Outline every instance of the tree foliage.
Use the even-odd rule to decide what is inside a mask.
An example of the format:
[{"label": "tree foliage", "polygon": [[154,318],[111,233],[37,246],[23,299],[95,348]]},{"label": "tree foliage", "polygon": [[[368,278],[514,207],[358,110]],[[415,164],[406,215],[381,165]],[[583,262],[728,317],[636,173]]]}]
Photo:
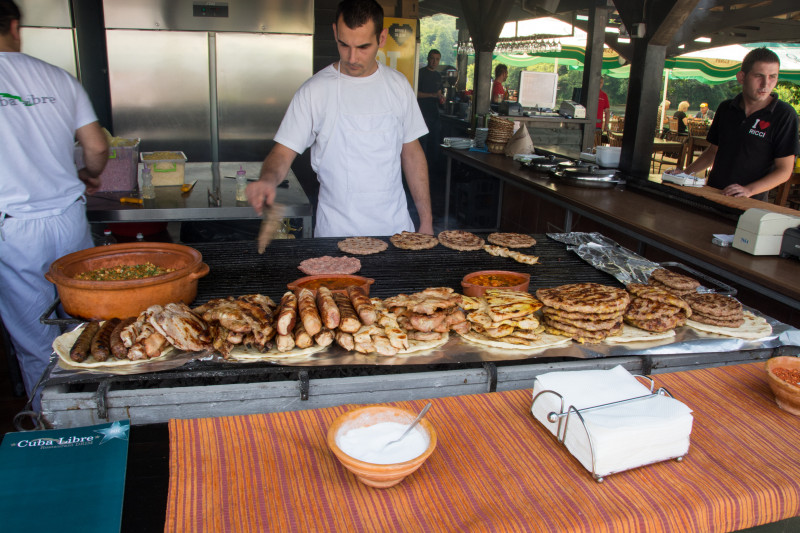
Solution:
[{"label": "tree foliage", "polygon": [[458,31],[456,27],[456,18],[445,14],[439,14],[420,19],[420,39],[419,62],[420,66],[426,65],[428,53],[431,49],[437,49],[442,53],[441,64],[446,65],[456,65],[456,50],[458,35]]}]

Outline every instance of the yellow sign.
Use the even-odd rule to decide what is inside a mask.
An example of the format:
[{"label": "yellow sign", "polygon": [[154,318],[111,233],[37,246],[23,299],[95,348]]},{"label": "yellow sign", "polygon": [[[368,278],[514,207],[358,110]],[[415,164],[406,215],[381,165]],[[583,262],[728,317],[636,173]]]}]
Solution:
[{"label": "yellow sign", "polygon": [[401,18],[384,17],[384,27],[388,29],[388,34],[384,47],[378,50],[377,60],[383,64],[395,69],[405,75],[412,87],[414,87],[417,70],[416,37],[417,20]]}]

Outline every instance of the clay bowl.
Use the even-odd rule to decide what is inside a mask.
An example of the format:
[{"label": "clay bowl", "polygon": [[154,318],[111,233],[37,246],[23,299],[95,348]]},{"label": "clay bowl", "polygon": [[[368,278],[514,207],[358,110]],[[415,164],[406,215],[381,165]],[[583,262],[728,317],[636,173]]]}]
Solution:
[{"label": "clay bowl", "polygon": [[326,286],[333,292],[346,292],[347,287],[352,286],[361,286],[368,296],[370,291],[370,286],[374,283],[375,279],[349,274],[322,274],[302,277],[292,282],[287,285],[288,289],[296,293],[302,288],[306,288],[316,295],[316,289],[320,286]]},{"label": "clay bowl", "polygon": [[423,418],[418,425],[429,437],[429,445],[423,453],[415,458],[405,462],[390,464],[375,464],[359,460],[348,455],[340,449],[337,443],[337,435],[346,433],[352,429],[369,426],[383,422],[395,422],[409,425],[416,417],[417,413],[394,407],[379,405],[374,405],[349,411],[339,416],[328,429],[327,441],[330,448],[342,465],[351,472],[363,483],[369,486],[379,488],[387,488],[398,484],[406,477],[418,469],[433,452],[437,443],[436,433],[427,418]]},{"label": "clay bowl", "polygon": [[775,395],[777,405],[782,409],[792,414],[800,416],[800,386],[794,385],[780,378],[773,373],[776,368],[783,368],[791,370],[800,370],[800,358],[791,356],[779,356],[767,360],[766,366],[768,381],[770,387]]},{"label": "clay bowl", "polygon": [[[208,274],[209,268],[202,260],[201,252],[186,246],[169,243],[138,242],[94,247],[63,256],[54,262],[45,276],[51,282],[55,284],[65,311],[73,317],[96,320],[136,316],[150,306],[157,304],[163,305],[174,302],[190,303],[196,298],[198,279]],[[161,267],[176,269],[170,273],[143,279],[116,281],[94,281],[73,279],[76,274],[96,269],[121,265],[134,265],[149,262]]]},{"label": "clay bowl", "polygon": [[[528,291],[530,280],[530,275],[526,273],[521,273],[509,271],[495,270],[476,271],[463,277],[461,284],[463,294],[474,297],[483,296],[488,288],[506,289],[524,292]],[[490,281],[485,278],[490,276],[497,282],[497,285],[492,285]]]}]

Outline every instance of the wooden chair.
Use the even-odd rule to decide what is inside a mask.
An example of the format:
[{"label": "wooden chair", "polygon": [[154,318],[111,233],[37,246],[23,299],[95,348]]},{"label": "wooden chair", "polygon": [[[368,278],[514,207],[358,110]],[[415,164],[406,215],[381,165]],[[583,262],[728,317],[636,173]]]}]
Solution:
[{"label": "wooden chair", "polygon": [[776,189],[776,194],[774,200],[775,205],[797,208],[797,206],[800,202],[800,173],[794,172],[788,180],[780,185]]},{"label": "wooden chair", "polygon": [[603,136],[602,131],[598,130],[596,130],[594,136],[594,147],[602,145],[603,140]]},{"label": "wooden chair", "polygon": [[624,130],[624,117],[618,117],[616,116],[611,118],[610,127],[609,125],[610,132],[617,132],[622,133]]},{"label": "wooden chair", "polygon": [[671,132],[677,132],[678,130],[678,119],[674,117],[669,117],[669,128]]},{"label": "wooden chair", "polygon": [[[668,166],[668,168],[684,167],[684,161],[688,144],[687,142],[690,137],[678,134],[674,131],[669,131],[664,134],[664,140],[680,142],[682,146],[678,152],[668,152],[664,151],[653,154],[651,168],[652,172],[660,174],[664,165]],[[658,170],[655,169],[657,163],[658,165]]]},{"label": "wooden chair", "polygon": [[705,123],[702,119],[687,119],[687,128],[690,136],[696,137],[700,137],[704,138],[707,136],[709,125]]},{"label": "wooden chair", "polygon": [[621,147],[622,145],[622,136],[620,135],[615,135],[611,134],[613,135],[609,135],[609,145],[612,146]]}]

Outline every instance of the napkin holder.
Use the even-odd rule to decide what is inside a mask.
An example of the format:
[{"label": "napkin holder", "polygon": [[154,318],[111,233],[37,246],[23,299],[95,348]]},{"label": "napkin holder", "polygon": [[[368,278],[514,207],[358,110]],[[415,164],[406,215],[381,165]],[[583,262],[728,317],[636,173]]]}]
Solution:
[{"label": "napkin holder", "polygon": [[599,472],[597,465],[598,456],[596,446],[584,417],[585,413],[602,409],[646,400],[659,395],[674,398],[667,389],[662,387],[654,391],[654,380],[648,376],[634,375],[636,379],[649,381],[649,394],[644,395],[578,409],[571,405],[567,406],[564,397],[560,394],[552,390],[541,390],[534,396],[531,411],[533,412],[539,398],[549,395],[555,395],[560,401],[560,410],[547,413],[547,420],[552,424],[557,424],[555,435],[559,443],[563,445],[578,459],[565,442],[570,428],[578,428],[587,436],[591,458],[591,475],[598,483],[602,483],[605,476],[646,465],[673,459],[680,463],[688,448],[679,454],[659,458],[652,460],[646,460],[634,466],[609,472]]}]

